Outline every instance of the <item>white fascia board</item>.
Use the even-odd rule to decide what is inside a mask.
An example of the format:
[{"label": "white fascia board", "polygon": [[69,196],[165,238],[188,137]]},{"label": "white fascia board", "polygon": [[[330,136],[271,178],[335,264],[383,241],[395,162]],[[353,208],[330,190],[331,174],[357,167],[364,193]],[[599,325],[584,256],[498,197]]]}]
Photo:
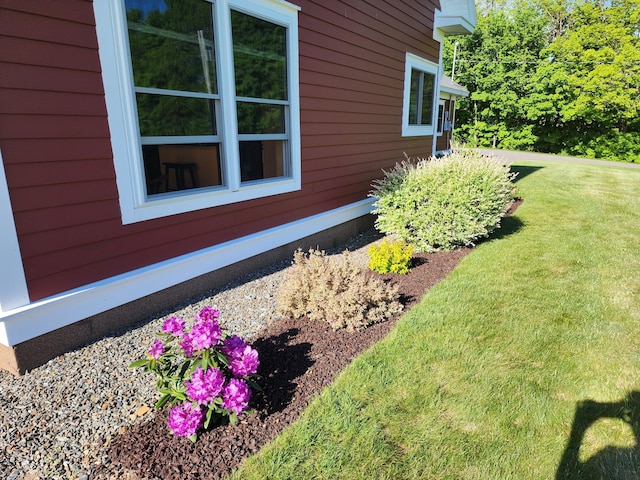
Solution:
[{"label": "white fascia board", "polygon": [[468,97],[469,95],[469,91],[450,88],[446,87],[441,84],[440,88],[440,92],[443,93],[458,97]]},{"label": "white fascia board", "polygon": [[372,212],[374,199],[369,198],[352,204],[214,246],[97,282],[7,311],[0,312],[0,343],[6,346],[12,346],[130,302],[224,267],[365,215]]},{"label": "white fascia board", "polygon": [[0,263],[2,271],[0,275],[0,313],[29,304],[29,297],[23,265],[10,198],[1,151],[0,152],[0,232]]}]

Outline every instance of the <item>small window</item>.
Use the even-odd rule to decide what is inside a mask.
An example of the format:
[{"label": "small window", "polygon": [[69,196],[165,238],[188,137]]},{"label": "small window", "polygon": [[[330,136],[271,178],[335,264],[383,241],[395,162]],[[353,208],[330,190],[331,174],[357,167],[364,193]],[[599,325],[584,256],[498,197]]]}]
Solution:
[{"label": "small window", "polygon": [[434,63],[411,54],[407,52],[406,61],[403,118],[403,136],[434,135],[434,107],[436,87],[436,75],[439,67]]},{"label": "small window", "polygon": [[183,0],[176,2],[153,0],[94,0],[95,16],[123,222],[128,223],[297,190],[301,187],[297,23],[298,7],[283,0],[262,1],[258,0]]},{"label": "small window", "polygon": [[445,109],[445,100],[440,100],[438,105],[437,128],[437,135],[443,135],[443,129],[446,130],[448,128],[444,127],[445,121],[445,115],[448,120],[448,113]]}]

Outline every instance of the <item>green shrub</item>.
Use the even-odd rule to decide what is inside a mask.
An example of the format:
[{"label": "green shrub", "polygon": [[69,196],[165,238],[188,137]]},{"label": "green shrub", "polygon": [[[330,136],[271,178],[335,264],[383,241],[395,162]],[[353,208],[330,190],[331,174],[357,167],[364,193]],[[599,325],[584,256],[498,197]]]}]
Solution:
[{"label": "green shrub", "polygon": [[368,265],[371,270],[383,274],[388,273],[407,274],[410,270],[409,266],[413,255],[413,249],[412,245],[407,244],[401,240],[389,241],[385,238],[379,243],[374,244],[368,248],[369,261]]},{"label": "green shrub", "polygon": [[398,300],[397,287],[390,288],[381,280],[355,264],[347,251],[336,258],[327,257],[323,251],[311,249],[307,255],[299,248],[294,255],[294,261],[287,273],[278,293],[278,313],[289,317],[298,318],[306,315],[309,319],[327,321],[335,330],[345,328],[349,330],[361,329],[373,323],[382,321],[403,309]]},{"label": "green shrub", "polygon": [[376,226],[382,233],[394,235],[415,247],[417,251],[449,250],[462,245],[472,245],[478,239],[486,236],[499,226],[501,219],[515,198],[514,173],[494,157],[485,157],[474,151],[468,150],[451,154],[441,158],[421,159],[414,161],[407,159],[385,174],[384,179],[374,182],[370,196],[377,197],[375,204]]}]

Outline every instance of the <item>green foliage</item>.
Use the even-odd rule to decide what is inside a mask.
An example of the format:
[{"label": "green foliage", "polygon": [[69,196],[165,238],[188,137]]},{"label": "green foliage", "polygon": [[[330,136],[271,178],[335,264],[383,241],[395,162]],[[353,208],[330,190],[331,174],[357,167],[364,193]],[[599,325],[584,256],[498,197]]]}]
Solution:
[{"label": "green foliage", "polygon": [[458,42],[456,66],[454,79],[470,91],[470,97],[457,102],[456,125],[456,135],[464,137],[472,146],[500,146],[528,150],[532,149],[536,139],[522,117],[523,104],[533,88],[530,79],[535,71],[540,49],[544,46],[544,22],[533,6],[524,4],[513,12],[502,9],[493,9],[478,16],[478,24],[473,35],[449,38],[445,44],[445,68],[450,70],[454,43]]},{"label": "green foliage", "polygon": [[308,255],[299,248],[294,254],[294,261],[278,293],[278,310],[282,315],[298,318],[306,316],[311,320],[327,321],[334,329],[356,330],[386,319],[402,310],[402,306],[398,301],[397,287],[387,287],[380,279],[368,274],[368,272],[354,263],[349,254],[345,252],[337,258],[330,258],[322,251],[310,249]]},{"label": "green foliage", "polygon": [[413,253],[413,246],[400,240],[389,241],[385,238],[379,243],[374,244],[368,248],[369,260],[368,266],[372,270],[381,274],[389,273],[406,274],[410,272],[410,264]]},{"label": "green foliage", "polygon": [[479,9],[478,24],[473,35],[447,38],[444,50],[445,67],[450,68],[453,55],[453,45],[458,42],[455,80],[470,90],[470,97],[457,103],[457,136],[466,140],[468,145],[569,154],[626,161],[637,161],[637,143],[632,138],[640,136],[640,0],[615,0],[611,2],[554,0],[535,0],[531,2],[517,0],[513,2],[494,2]]},{"label": "green foliage", "polygon": [[415,246],[417,251],[450,250],[458,246],[472,244],[481,237],[485,237],[499,225],[501,218],[515,198],[515,185],[511,182],[515,176],[507,166],[501,165],[494,157],[484,157],[472,151],[462,151],[440,158],[423,159],[416,162],[406,160],[385,174],[384,178],[374,183],[371,195],[377,197],[375,204],[377,217],[375,226],[384,233],[396,235],[404,241]]}]

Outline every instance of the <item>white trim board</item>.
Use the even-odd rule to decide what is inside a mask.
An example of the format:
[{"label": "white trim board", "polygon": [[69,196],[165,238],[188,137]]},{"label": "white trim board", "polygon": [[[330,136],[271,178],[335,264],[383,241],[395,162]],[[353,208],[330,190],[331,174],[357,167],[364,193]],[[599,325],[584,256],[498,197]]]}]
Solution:
[{"label": "white trim board", "polygon": [[100,281],[4,312],[0,312],[0,343],[7,346],[13,346],[84,319],[216,270],[268,251],[368,214],[372,211],[374,199],[366,199],[352,204],[227,242]]},{"label": "white trim board", "polygon": [[0,152],[0,233],[0,263],[1,267],[0,282],[0,315],[4,312],[29,304],[29,297],[14,219],[1,151]]}]

